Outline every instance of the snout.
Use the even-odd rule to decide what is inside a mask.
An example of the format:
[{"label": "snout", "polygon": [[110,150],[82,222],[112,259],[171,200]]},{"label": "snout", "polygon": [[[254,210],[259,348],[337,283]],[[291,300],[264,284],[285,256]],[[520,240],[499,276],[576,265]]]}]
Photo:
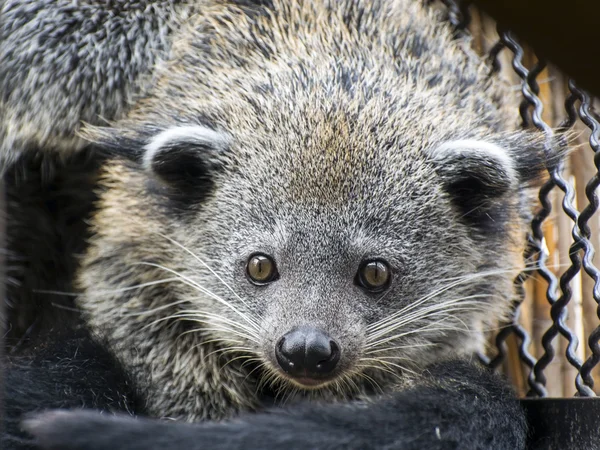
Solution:
[{"label": "snout", "polygon": [[310,326],[303,326],[292,329],[276,342],[275,353],[278,364],[282,370],[300,384],[307,386],[313,386],[321,384],[332,376],[341,356],[341,350],[339,344],[325,332]]}]

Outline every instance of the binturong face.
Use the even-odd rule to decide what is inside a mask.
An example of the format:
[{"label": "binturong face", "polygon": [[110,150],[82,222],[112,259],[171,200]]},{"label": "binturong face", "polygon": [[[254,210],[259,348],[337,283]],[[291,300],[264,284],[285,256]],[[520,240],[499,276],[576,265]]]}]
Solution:
[{"label": "binturong face", "polygon": [[363,393],[389,391],[433,361],[484,350],[484,334],[509,315],[515,276],[521,271],[527,213],[532,207],[526,192],[543,165],[537,139],[525,133],[490,133],[484,127],[466,134],[457,128],[458,139],[432,135],[418,139],[397,132],[392,119],[374,134],[368,113],[348,127],[345,121],[306,120],[303,124],[286,123],[276,134],[238,133],[200,125],[171,126],[120,145],[144,145],[140,165],[116,161],[106,173],[99,211],[95,218],[96,236],[81,279],[87,292],[80,302],[94,327],[122,346],[123,359],[141,373],[150,372],[157,380],[193,384],[234,367],[238,383],[313,397],[348,397]]},{"label": "binturong face", "polygon": [[512,144],[528,138],[511,135],[484,139],[477,137],[431,143],[378,142],[378,136],[364,137],[360,121],[346,136],[331,123],[313,125],[309,133],[261,142],[199,127],[165,130],[151,141],[146,157],[147,169],[159,184],[176,172],[168,167],[179,145],[194,145],[194,141],[221,156],[221,167],[213,174],[211,194],[180,218],[169,235],[179,252],[178,275],[190,280],[185,291],[186,308],[197,312],[213,337],[228,343],[238,357],[244,355],[258,360],[262,376],[301,390],[387,389],[406,375],[414,373],[436,359],[483,350],[483,334],[508,315],[512,293],[512,281],[523,266],[524,221],[520,210],[523,184]]},{"label": "binturong face", "polygon": [[514,278],[522,269],[526,227],[533,205],[531,188],[551,159],[540,136],[514,130],[510,92],[419,3],[406,0],[397,2],[305,2],[297,8],[280,7],[250,17],[241,9],[217,8],[206,12],[174,45],[172,58],[158,72],[156,85],[131,113],[111,129],[88,129],[88,136],[102,147],[129,157],[112,161],[104,172],[90,249],[82,262],[80,306],[92,328],[112,343],[117,355],[147,389],[151,413],[189,419],[228,417],[232,410],[255,408],[261,391],[272,386],[285,399],[297,392],[307,396],[344,398],[369,392],[387,392],[434,360],[485,350],[484,335],[510,314]]}]

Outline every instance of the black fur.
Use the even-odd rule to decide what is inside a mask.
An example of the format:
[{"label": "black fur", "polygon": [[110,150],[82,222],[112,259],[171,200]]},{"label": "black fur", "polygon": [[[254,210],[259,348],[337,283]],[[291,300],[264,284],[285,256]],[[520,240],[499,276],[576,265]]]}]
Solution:
[{"label": "black fur", "polygon": [[[96,198],[95,187],[100,166],[105,157],[98,151],[89,149],[65,158],[53,152],[39,152],[33,149],[24,153],[17,163],[8,169],[4,177],[7,201],[7,232],[8,250],[6,258],[7,276],[5,339],[8,354],[15,354],[39,333],[47,332],[49,328],[58,323],[65,327],[77,319],[77,314],[73,311],[72,280],[78,263],[77,256],[83,252],[88,232],[87,219],[92,212]],[[48,290],[64,293],[48,295]]]},{"label": "black fur", "polygon": [[213,189],[213,173],[221,168],[220,162],[211,156],[219,151],[206,144],[183,142],[178,142],[160,149],[155,155],[151,163],[151,167],[154,177],[148,185],[148,189],[154,194],[162,196],[168,201],[170,206],[184,211],[188,208],[202,203]]},{"label": "black fur", "polygon": [[505,230],[507,214],[507,205],[504,196],[510,194],[511,180],[507,173],[499,167],[499,161],[487,159],[477,155],[466,155],[458,153],[449,160],[440,164],[439,170],[445,183],[445,189],[460,213],[460,218],[473,229],[489,233],[502,234]]},{"label": "black fur", "polygon": [[106,348],[93,340],[82,326],[76,330],[53,331],[51,334],[40,336],[38,341],[45,344],[30,347],[27,352],[17,357],[8,357],[4,371],[5,394],[4,431],[1,437],[2,448],[8,450],[36,448],[30,437],[20,428],[24,413],[59,408],[93,408],[100,411],[142,412],[141,403],[137,401],[133,386]]},{"label": "black fur", "polygon": [[53,450],[182,449],[319,449],[499,449],[514,450],[525,447],[526,427],[523,413],[512,392],[497,375],[460,360],[433,365],[423,376],[418,385],[391,396],[364,403],[338,404],[306,404],[287,409],[249,415],[226,423],[190,424],[105,415],[92,412],[56,411],[30,417],[24,426],[37,438],[41,448]]},{"label": "black fur", "polygon": [[8,242],[7,265],[7,291],[5,300],[7,317],[5,327],[7,331],[5,337],[9,353],[15,352],[37,333],[45,332],[50,324],[72,322],[78,316],[73,313],[72,296],[63,294],[50,295],[40,291],[49,290],[69,293],[73,291],[72,278],[77,266],[77,255],[83,252],[87,235],[87,219],[93,210],[93,202],[97,199],[94,189],[99,167],[104,158],[97,152],[88,150],[66,158],[50,153],[43,153],[32,150],[24,153],[20,160],[9,169],[4,177],[7,197],[7,238]]}]

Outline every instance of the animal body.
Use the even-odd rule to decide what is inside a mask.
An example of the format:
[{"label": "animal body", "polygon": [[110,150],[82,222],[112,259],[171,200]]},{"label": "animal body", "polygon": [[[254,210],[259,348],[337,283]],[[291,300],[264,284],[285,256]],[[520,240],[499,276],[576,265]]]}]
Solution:
[{"label": "animal body", "polygon": [[[67,327],[46,311],[53,294],[46,293],[25,305],[21,288],[9,290],[9,321],[26,317],[15,339],[35,320],[44,322],[9,359],[10,445],[30,445],[15,426],[30,406],[64,409],[30,417],[23,426],[43,448],[524,448],[527,424],[506,383],[468,359],[484,349],[485,333],[510,316],[514,277],[521,271],[527,221],[533,206],[530,190],[547,165],[556,163],[539,136],[518,129],[508,90],[432,10],[415,1],[272,1],[266,2],[116,2],[101,24],[112,24],[121,13],[135,18],[131,34],[115,26],[122,40],[94,41],[99,49],[58,72],[42,63],[21,76],[23,58],[6,49],[47,13],[61,8],[45,1],[27,21],[3,25],[5,70],[27,80],[18,90],[6,80],[2,88],[4,154],[18,161],[6,169],[10,192],[31,184],[19,174],[28,162],[38,169],[51,159],[52,171],[43,172],[35,194],[55,206],[44,183],[49,183],[70,202],[81,193],[69,180],[86,173],[83,205],[66,221],[80,237],[69,249],[83,254],[60,281],[78,291],[75,301],[63,296],[58,306],[69,309]],[[3,17],[15,17],[33,8],[29,2],[7,2]],[[174,422],[70,410],[76,406],[178,421]],[[47,94],[63,100],[35,114],[30,102]],[[79,128],[81,119],[98,123],[103,110],[114,120],[110,125]],[[15,223],[23,218],[23,199],[14,193]],[[74,21],[73,41],[87,42],[81,22]],[[40,121],[44,135],[27,132],[28,124]],[[75,154],[51,153],[59,141]],[[55,209],[49,207],[45,218],[55,231]],[[51,41],[43,54],[63,48]],[[98,68],[87,85],[89,65]],[[82,91],[63,88],[80,82]],[[72,7],[85,12],[93,3]],[[131,75],[118,84],[113,76]]]}]

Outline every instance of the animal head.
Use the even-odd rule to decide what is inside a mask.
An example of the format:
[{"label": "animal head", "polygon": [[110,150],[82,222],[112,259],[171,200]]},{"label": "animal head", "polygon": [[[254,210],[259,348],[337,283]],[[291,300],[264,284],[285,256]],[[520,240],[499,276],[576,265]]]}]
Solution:
[{"label": "animal head", "polygon": [[[252,19],[218,12],[203,18],[187,33],[152,94],[114,128],[89,130],[89,135],[102,147],[133,155],[134,163],[117,160],[107,168],[99,209],[94,219],[95,235],[80,277],[85,293],[80,303],[91,325],[122,347],[126,360],[158,384],[166,383],[177,407],[161,409],[181,411],[196,387],[248,382],[249,375],[313,393],[344,395],[368,387],[385,390],[433,360],[483,349],[483,333],[510,313],[513,279],[520,271],[530,202],[526,192],[545,167],[546,157],[539,136],[514,130],[501,101],[503,86],[486,75],[478,61],[460,51],[447,30],[411,2],[399,2],[385,15],[369,10],[360,28],[355,25],[357,10],[320,6],[331,14],[325,23],[309,6],[299,12],[283,10]],[[428,49],[429,59],[417,54],[415,41]],[[235,371],[221,378],[225,366]]]}]

